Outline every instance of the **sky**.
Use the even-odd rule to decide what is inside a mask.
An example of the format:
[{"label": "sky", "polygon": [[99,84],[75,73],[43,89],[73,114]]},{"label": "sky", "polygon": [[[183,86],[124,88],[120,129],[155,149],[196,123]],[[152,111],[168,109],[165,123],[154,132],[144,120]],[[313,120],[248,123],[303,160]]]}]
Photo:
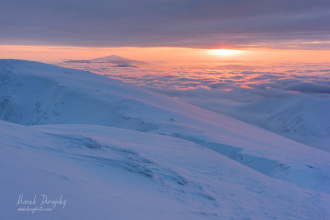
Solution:
[{"label": "sky", "polygon": [[[258,101],[263,99],[301,95],[311,95],[319,97],[329,97],[330,73],[330,0],[324,0],[194,0],[62,0],[2,0],[0,10],[0,59],[13,58],[39,61],[88,70],[120,79],[197,104],[211,107],[220,100],[240,103],[250,101]],[[117,68],[115,63],[71,62],[69,61],[90,60],[110,55],[115,55],[130,59],[129,64],[140,67]],[[205,97],[209,97],[210,102],[205,102]]]},{"label": "sky", "polygon": [[100,0],[96,1],[86,0],[1,0],[0,23],[1,27],[0,44],[5,45],[39,45],[93,47],[176,47],[199,48],[265,48],[330,49],[330,32],[328,24],[330,20],[330,2],[326,0],[267,0],[161,0]]},{"label": "sky", "polygon": [[[54,60],[62,56],[63,59],[93,58],[111,55],[124,55],[134,59],[151,59],[165,60],[170,57],[181,59],[182,49],[186,49],[186,54],[193,54],[192,49],[232,49],[265,54],[255,58],[269,57],[269,51],[275,51],[273,60],[282,57],[290,57],[291,51],[298,51],[307,57],[316,59],[306,51],[330,50],[330,2],[326,0],[270,0],[266,1],[260,0],[130,0],[100,0],[96,1],[86,0],[2,0],[0,10],[0,45],[1,53],[0,58],[9,57],[17,58],[24,57],[33,59]],[[204,56],[202,51],[199,56],[187,56],[185,60],[194,62]],[[159,48],[168,48],[168,52]],[[245,54],[251,57],[250,52]]]}]

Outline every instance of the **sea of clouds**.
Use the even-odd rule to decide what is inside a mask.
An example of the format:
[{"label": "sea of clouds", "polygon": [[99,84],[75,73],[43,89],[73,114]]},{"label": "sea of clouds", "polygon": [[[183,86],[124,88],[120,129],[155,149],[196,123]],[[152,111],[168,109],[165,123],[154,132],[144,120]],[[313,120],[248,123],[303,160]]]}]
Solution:
[{"label": "sea of clouds", "polygon": [[63,62],[62,66],[85,70],[104,75],[143,87],[147,89],[171,96],[179,99],[217,112],[224,113],[233,106],[252,103],[269,99],[274,99],[301,96],[330,97],[330,63],[297,63],[255,64],[229,63],[192,65],[172,68],[159,68],[146,65],[139,67],[119,67],[113,63],[79,62]]}]

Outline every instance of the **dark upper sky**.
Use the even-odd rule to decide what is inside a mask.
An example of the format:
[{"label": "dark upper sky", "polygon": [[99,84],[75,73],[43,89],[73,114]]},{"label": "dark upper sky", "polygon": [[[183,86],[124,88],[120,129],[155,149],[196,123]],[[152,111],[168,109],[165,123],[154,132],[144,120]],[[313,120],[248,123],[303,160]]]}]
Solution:
[{"label": "dark upper sky", "polygon": [[245,47],[250,44],[256,47],[295,48],[294,45],[301,49],[330,49],[330,0],[324,0],[172,0],[2,0],[0,10],[0,44],[41,45],[91,46],[104,47],[131,46],[172,46],[205,48],[228,47]]}]

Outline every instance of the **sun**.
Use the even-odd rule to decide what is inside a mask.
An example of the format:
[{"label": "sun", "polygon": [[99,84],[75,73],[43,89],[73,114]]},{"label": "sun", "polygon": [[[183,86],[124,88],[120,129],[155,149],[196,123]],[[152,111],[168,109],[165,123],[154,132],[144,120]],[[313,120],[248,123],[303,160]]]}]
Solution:
[{"label": "sun", "polygon": [[241,52],[240,50],[228,49],[213,49],[209,51],[214,55],[218,55],[227,57],[230,56],[235,56],[240,54]]}]

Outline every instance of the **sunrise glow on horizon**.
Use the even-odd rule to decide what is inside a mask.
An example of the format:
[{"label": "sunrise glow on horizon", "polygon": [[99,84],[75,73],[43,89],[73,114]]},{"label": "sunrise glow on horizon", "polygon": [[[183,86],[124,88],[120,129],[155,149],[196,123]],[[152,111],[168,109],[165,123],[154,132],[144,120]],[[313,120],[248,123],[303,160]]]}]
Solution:
[{"label": "sunrise glow on horizon", "polygon": [[251,62],[330,62],[329,54],[330,48],[330,31],[325,27],[330,18],[327,5],[295,0],[289,3],[272,1],[263,2],[257,1],[252,1],[248,4],[243,1],[228,2],[218,1],[165,1],[102,1],[98,2],[69,0],[69,4],[63,1],[50,3],[42,0],[39,4],[20,0],[4,0],[3,5],[0,9],[0,23],[3,27],[0,36],[0,58],[8,58],[25,59],[48,62],[55,62],[62,59],[92,59],[112,55],[145,61],[152,60],[161,62],[180,63],[195,63],[228,61]]},{"label": "sunrise glow on horizon", "polygon": [[121,56],[127,58],[150,62],[158,62],[163,65],[165,64],[169,66],[178,64],[179,63],[187,65],[191,64],[202,63],[231,62],[281,62],[330,62],[330,50],[298,50],[250,49],[246,50],[228,49],[204,49],[188,48],[166,47],[151,47],[147,48],[135,47],[98,48],[88,47],[75,47],[53,46],[33,46],[11,45],[0,45],[0,59],[19,59],[32,60],[50,63],[57,63],[67,59],[93,59],[106,56],[113,55]]},{"label": "sunrise glow on horizon", "polygon": [[219,55],[225,57],[234,57],[238,55],[240,55],[245,52],[247,52],[242,50],[228,49],[211,49],[210,52],[212,54]]}]

